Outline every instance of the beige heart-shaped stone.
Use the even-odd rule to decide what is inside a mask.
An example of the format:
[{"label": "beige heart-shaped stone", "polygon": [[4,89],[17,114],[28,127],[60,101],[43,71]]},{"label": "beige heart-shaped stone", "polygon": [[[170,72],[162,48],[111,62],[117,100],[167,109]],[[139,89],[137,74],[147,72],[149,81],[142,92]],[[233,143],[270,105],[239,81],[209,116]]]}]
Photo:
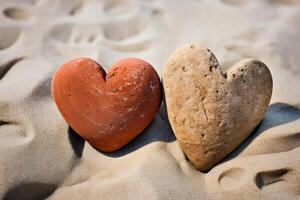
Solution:
[{"label": "beige heart-shaped stone", "polygon": [[272,92],[272,77],[270,71],[264,63],[255,59],[245,59],[232,66],[226,73],[222,73],[221,69],[215,56],[211,51],[198,45],[190,44],[176,50],[167,61],[164,67],[163,74],[163,82],[165,97],[165,101],[169,120],[175,135],[181,147],[194,166],[198,169],[206,171],[231,152],[244,140],[245,140],[262,119],[265,112],[269,104]]}]

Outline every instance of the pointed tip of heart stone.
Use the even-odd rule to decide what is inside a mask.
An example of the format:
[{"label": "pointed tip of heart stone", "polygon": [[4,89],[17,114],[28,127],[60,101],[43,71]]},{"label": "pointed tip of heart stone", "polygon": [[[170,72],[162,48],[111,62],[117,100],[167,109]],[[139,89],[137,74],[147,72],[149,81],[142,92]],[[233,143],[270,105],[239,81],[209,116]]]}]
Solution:
[{"label": "pointed tip of heart stone", "polygon": [[162,79],[163,81],[166,106],[169,120],[175,135],[182,149],[195,167],[203,171],[207,171],[236,148],[240,144],[246,139],[262,119],[271,99],[272,89],[272,76],[267,66],[259,60],[253,59],[246,59],[239,62],[232,67],[225,73],[223,73],[216,58],[212,52],[206,48],[196,44],[189,44],[175,50],[171,55],[164,66]]},{"label": "pointed tip of heart stone", "polygon": [[88,141],[95,147],[101,151],[110,152],[117,150],[127,144],[146,128],[156,115],[161,103],[161,87],[160,80],[154,68],[148,63],[140,59],[131,58],[122,60],[113,65],[107,74],[99,64],[91,59],[87,58],[79,58],[70,61],[62,65],[55,73],[52,80],[52,95],[59,110],[67,122],[77,133]]}]

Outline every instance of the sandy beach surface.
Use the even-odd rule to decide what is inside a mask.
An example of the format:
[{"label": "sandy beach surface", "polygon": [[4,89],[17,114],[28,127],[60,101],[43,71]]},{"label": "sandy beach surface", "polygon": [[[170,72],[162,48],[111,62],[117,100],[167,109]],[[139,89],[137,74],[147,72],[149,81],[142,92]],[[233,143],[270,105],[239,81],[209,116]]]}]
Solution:
[{"label": "sandy beach surface", "polygon": [[[144,199],[195,199],[229,200],[253,199],[292,200],[300,199],[300,27],[300,0],[155,0],[109,0],[105,1],[89,0],[82,1],[78,0],[0,0],[0,178],[0,199],[48,199],[53,200],[70,199]],[[190,42],[198,43],[211,49],[217,57],[224,71],[241,59],[251,57],[259,59],[266,63],[271,70],[274,84],[271,104],[262,122],[250,137],[231,154],[206,173],[201,172],[192,167],[180,148],[170,128],[163,107],[152,123],[144,132],[128,145],[114,153],[103,153],[94,149],[89,143],[85,142],[70,129],[60,114],[50,94],[50,87],[52,75],[57,67],[68,60],[81,56],[89,57],[98,61],[107,70],[111,64],[122,58],[135,57],[144,59],[152,64],[160,75],[166,59],[175,48]]]}]

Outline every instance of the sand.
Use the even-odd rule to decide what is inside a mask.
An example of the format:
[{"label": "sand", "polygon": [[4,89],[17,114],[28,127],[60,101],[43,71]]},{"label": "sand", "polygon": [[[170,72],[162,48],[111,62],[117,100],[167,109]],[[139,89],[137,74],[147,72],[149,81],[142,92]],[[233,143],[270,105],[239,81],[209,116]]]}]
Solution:
[{"label": "sand", "polygon": [[[204,0],[138,0],[83,1],[75,0],[31,0],[7,1],[1,0],[0,33],[0,199],[7,199],[144,199],[211,199],[215,200],[238,199],[300,199],[300,81],[300,44],[300,2],[296,0],[218,0],[214,1]],[[220,61],[223,71],[242,58],[253,57],[261,60],[268,65],[273,76],[274,88],[270,106],[263,121],[249,138],[236,150],[208,172],[204,173],[193,168],[182,152],[171,130],[163,108],[152,123],[138,138],[122,149],[114,153],[106,154],[96,150],[70,130],[56,107],[50,94],[50,86],[52,74],[59,65],[70,59],[80,56],[87,56],[100,62],[106,69],[121,58],[134,57],[145,59],[153,65],[160,75],[165,61],[174,48],[190,42],[196,42],[211,49]]]}]

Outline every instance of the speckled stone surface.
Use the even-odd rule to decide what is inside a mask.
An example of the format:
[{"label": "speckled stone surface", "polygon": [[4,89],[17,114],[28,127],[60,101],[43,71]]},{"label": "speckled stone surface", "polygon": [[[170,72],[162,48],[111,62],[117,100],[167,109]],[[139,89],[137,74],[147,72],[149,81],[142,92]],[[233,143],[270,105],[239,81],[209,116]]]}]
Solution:
[{"label": "speckled stone surface", "polygon": [[236,148],[242,141],[246,139],[262,119],[265,112],[269,104],[272,92],[272,76],[267,66],[263,63],[254,59],[245,59],[237,63],[228,70],[227,73],[222,73],[221,69],[215,56],[211,51],[198,45],[191,44],[177,49],[169,58],[164,67],[163,78],[163,82],[168,115],[172,128],[181,147],[196,168],[206,171]]},{"label": "speckled stone surface", "polygon": [[148,63],[142,60],[133,58],[121,60],[111,67],[107,75],[102,67],[93,60],[86,58],[79,58],[63,64],[54,75],[52,83],[52,94],[57,105],[61,113],[71,127],[80,135],[87,140],[98,149],[107,152],[112,152],[124,146],[139,134],[154,118],[161,104],[161,88],[159,78],[154,68]]}]

